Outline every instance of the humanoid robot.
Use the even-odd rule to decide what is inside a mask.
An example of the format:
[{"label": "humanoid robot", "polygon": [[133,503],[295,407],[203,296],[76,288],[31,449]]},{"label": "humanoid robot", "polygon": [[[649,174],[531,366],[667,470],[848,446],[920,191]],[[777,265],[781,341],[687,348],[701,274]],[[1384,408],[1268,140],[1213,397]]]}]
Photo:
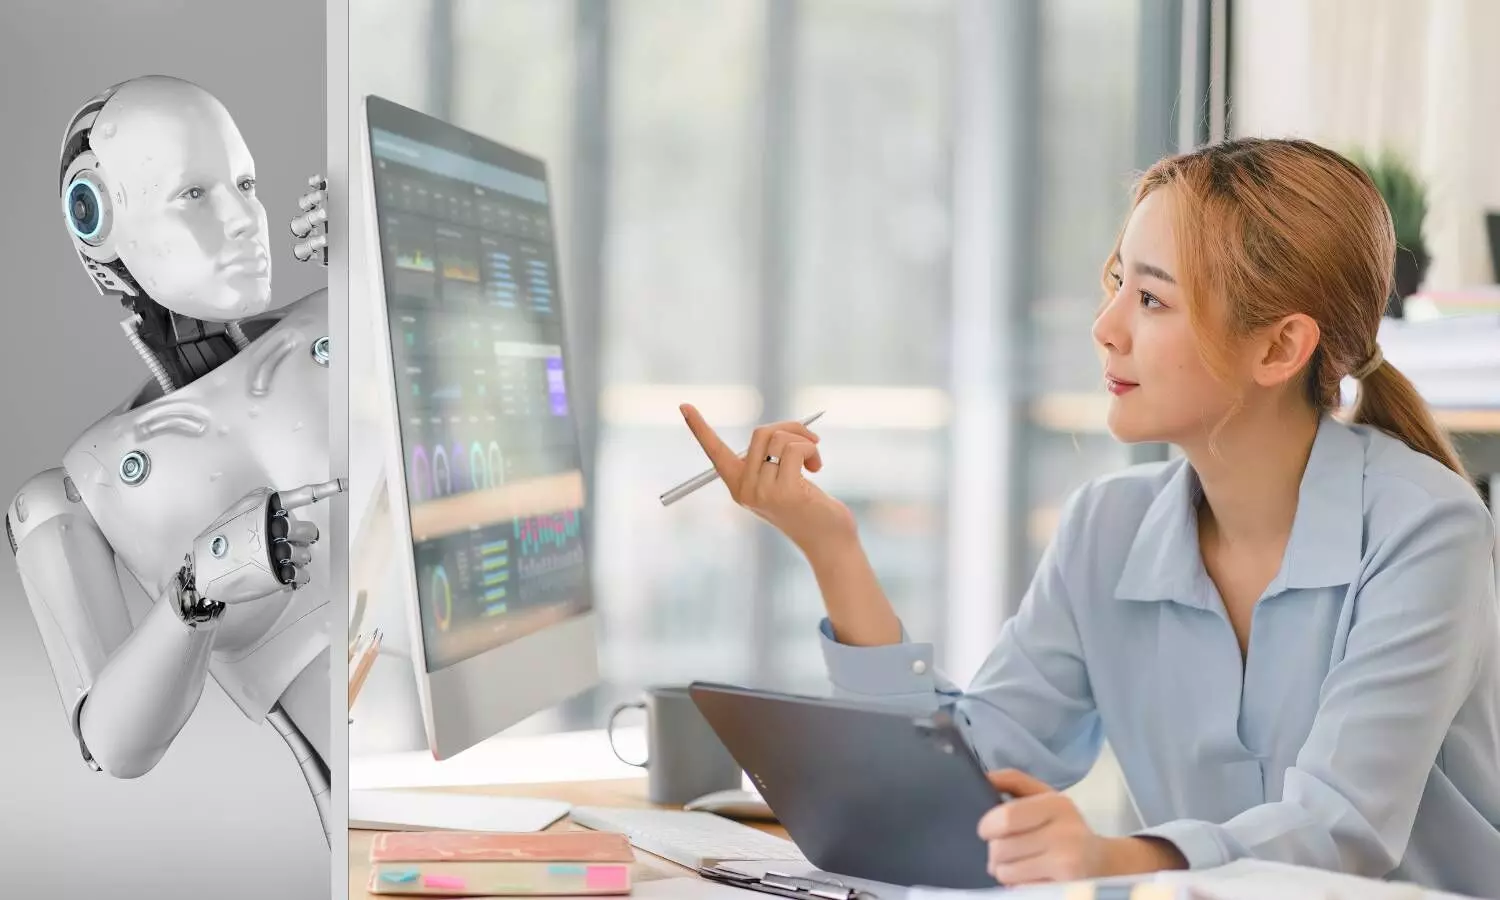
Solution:
[{"label": "humanoid robot", "polygon": [[[227,110],[203,88],[172,77],[147,76],[116,85],[83,105],[67,126],[59,163],[61,210],[81,263],[101,295],[118,298],[126,310],[124,334],[151,372],[149,380],[76,439],[60,462],[26,481],[5,512],[7,536],[74,734],[88,766],[120,778],[137,778],[155,767],[195,710],[209,674],[249,719],[270,721],[291,749],[314,796],[326,837],[329,831],[330,633],[327,557],[313,549],[327,522],[326,505],[315,502],[345,488],[329,474],[326,291],[283,304],[272,303],[266,213],[256,196],[254,162]],[[322,185],[314,180],[292,232],[305,237],[326,218]],[[153,602],[133,623],[116,561]],[[322,234],[297,246],[298,259],[314,257],[327,243]]]}]

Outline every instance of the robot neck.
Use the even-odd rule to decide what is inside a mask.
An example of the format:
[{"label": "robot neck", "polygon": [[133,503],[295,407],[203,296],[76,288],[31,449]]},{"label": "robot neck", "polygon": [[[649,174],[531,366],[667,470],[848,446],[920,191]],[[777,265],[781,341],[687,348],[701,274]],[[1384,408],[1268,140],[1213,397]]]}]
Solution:
[{"label": "robot neck", "polygon": [[159,305],[148,297],[135,297],[127,304],[141,319],[137,332],[170,377],[174,386],[180,388],[211,372],[239,352],[227,323],[208,322],[180,315]]}]

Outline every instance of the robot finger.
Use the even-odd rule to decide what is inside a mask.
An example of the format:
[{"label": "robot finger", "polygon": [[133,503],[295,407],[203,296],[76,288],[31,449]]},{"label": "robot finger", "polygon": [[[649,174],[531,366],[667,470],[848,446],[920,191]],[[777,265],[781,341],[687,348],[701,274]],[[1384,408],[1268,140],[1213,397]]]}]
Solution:
[{"label": "robot finger", "polygon": [[326,208],[319,207],[303,215],[293,219],[290,223],[290,230],[295,237],[304,238],[311,234],[313,230],[328,219],[328,212]]},{"label": "robot finger", "polygon": [[277,495],[281,510],[291,510],[312,504],[317,501],[344,491],[348,487],[344,479],[335,479],[323,483],[311,484],[288,491],[280,491]]},{"label": "robot finger", "polygon": [[297,544],[309,544],[316,543],[320,537],[319,530],[314,523],[288,517],[274,517],[271,526],[272,539],[283,540]]},{"label": "robot finger", "polygon": [[290,564],[296,566],[306,566],[311,562],[312,556],[311,549],[304,545],[287,542],[276,544],[274,551],[278,565],[283,566]]},{"label": "robot finger", "polygon": [[277,564],[277,579],[281,584],[289,586],[295,586],[302,571],[288,561],[288,562]]},{"label": "robot finger", "polygon": [[294,588],[301,588],[310,582],[310,576],[306,569],[301,567],[296,567],[294,576],[291,583]]},{"label": "robot finger", "polygon": [[309,192],[300,197],[298,201],[299,208],[305,212],[320,206],[325,201],[327,196],[325,191],[320,188]]}]

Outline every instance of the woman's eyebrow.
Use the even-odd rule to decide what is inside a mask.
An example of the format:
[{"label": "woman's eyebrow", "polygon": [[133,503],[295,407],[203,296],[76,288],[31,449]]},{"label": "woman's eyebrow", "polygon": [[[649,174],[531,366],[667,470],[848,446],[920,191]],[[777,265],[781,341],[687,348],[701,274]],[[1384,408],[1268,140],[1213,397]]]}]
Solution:
[{"label": "woman's eyebrow", "polygon": [[1169,284],[1176,285],[1175,279],[1166,271],[1152,264],[1140,262],[1136,262],[1132,268],[1137,274],[1152,277]]}]

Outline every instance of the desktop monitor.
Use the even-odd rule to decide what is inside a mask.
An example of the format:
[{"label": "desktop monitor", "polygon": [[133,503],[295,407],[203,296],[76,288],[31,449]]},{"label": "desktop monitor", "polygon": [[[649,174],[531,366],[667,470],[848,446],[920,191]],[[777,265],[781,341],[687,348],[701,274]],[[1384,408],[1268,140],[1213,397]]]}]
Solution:
[{"label": "desktop monitor", "polygon": [[589,526],[563,319],[563,304],[547,170],[543,161],[382,98],[369,96],[365,103],[364,153],[376,248],[372,300],[394,426],[386,429],[385,464],[395,575],[390,583],[402,602],[423,727],[432,756],[441,761],[597,683],[596,619],[584,549]]}]

